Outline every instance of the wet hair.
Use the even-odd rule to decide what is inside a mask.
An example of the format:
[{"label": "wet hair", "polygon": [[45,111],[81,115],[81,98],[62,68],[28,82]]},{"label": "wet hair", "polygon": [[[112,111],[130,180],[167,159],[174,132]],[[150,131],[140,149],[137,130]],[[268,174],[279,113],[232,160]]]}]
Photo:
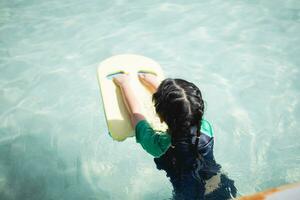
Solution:
[{"label": "wet hair", "polygon": [[152,99],[154,103],[157,114],[165,121],[168,126],[168,133],[174,138],[179,138],[190,133],[190,127],[196,125],[198,130],[196,131],[200,132],[200,122],[202,119],[204,111],[204,103],[200,89],[192,83],[181,79],[173,79],[169,78],[162,81],[157,90],[153,95]]}]

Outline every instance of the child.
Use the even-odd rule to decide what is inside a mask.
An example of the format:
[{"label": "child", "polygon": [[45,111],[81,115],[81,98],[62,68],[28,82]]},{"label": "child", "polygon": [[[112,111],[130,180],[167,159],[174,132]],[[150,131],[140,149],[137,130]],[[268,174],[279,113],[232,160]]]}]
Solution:
[{"label": "child", "polygon": [[155,75],[147,74],[140,74],[139,79],[153,94],[153,99],[156,111],[161,121],[167,123],[168,129],[165,134],[157,134],[145,119],[141,112],[140,104],[137,97],[129,84],[130,76],[123,74],[112,79],[121,89],[123,98],[129,112],[132,126],[135,127],[136,137],[136,141],[141,144],[146,151],[155,157],[154,160],[158,169],[165,170],[173,186],[173,199],[179,200],[210,199],[229,199],[235,197],[237,192],[233,181],[229,179],[226,175],[220,173],[221,166],[216,163],[213,154],[213,131],[211,126],[207,120],[203,119],[204,107],[204,103],[199,88],[192,83],[181,79],[165,79],[160,83]]}]

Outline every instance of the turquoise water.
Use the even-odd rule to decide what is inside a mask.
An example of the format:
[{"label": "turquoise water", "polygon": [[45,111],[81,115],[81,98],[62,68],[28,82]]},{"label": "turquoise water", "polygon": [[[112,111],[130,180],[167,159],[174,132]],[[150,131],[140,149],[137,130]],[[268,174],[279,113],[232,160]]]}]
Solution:
[{"label": "turquoise water", "polygon": [[167,199],[171,197],[171,186],[166,177],[164,172],[156,170],[152,158],[143,151],[133,138],[121,143],[115,142],[108,136],[96,76],[96,69],[99,62],[112,55],[126,53],[134,53],[144,55],[153,59],[160,63],[167,76],[184,78],[197,84],[202,90],[206,103],[206,118],[210,120],[215,130],[216,139],[215,152],[216,159],[235,182],[240,194],[243,195],[284,184],[300,181],[300,145],[299,141],[300,123],[300,71],[300,2],[296,0],[252,0],[170,1],[163,3],[157,0],[137,1],[55,0],[49,1],[27,0],[0,0],[0,199],[22,199],[26,200],[57,199]]}]

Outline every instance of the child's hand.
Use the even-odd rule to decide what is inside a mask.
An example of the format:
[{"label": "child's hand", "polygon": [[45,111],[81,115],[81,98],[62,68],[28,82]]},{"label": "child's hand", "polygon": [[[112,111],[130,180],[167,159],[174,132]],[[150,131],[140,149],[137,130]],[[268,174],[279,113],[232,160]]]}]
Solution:
[{"label": "child's hand", "polygon": [[149,73],[140,73],[138,76],[140,81],[147,87],[152,90],[153,90],[153,93],[157,89],[160,83],[160,82],[157,76]]},{"label": "child's hand", "polygon": [[129,83],[130,81],[130,76],[126,74],[121,74],[113,78],[114,83],[120,87],[121,87]]},{"label": "child's hand", "polygon": [[155,85],[158,81],[159,83],[157,76],[149,73],[140,73],[138,76],[141,82],[146,85]]}]

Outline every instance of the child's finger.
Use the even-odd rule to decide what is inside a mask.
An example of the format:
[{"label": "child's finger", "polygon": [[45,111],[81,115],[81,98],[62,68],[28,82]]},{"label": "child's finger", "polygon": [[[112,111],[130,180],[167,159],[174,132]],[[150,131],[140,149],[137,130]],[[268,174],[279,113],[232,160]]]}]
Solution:
[{"label": "child's finger", "polygon": [[148,82],[146,81],[146,77],[145,74],[139,74],[138,76],[139,80],[143,83],[144,83]]},{"label": "child's finger", "polygon": [[112,78],[112,79],[114,83],[118,85],[118,79],[115,77]]},{"label": "child's finger", "polygon": [[138,77],[142,79],[146,78],[145,77],[145,74],[141,73],[137,75],[139,76]]}]

